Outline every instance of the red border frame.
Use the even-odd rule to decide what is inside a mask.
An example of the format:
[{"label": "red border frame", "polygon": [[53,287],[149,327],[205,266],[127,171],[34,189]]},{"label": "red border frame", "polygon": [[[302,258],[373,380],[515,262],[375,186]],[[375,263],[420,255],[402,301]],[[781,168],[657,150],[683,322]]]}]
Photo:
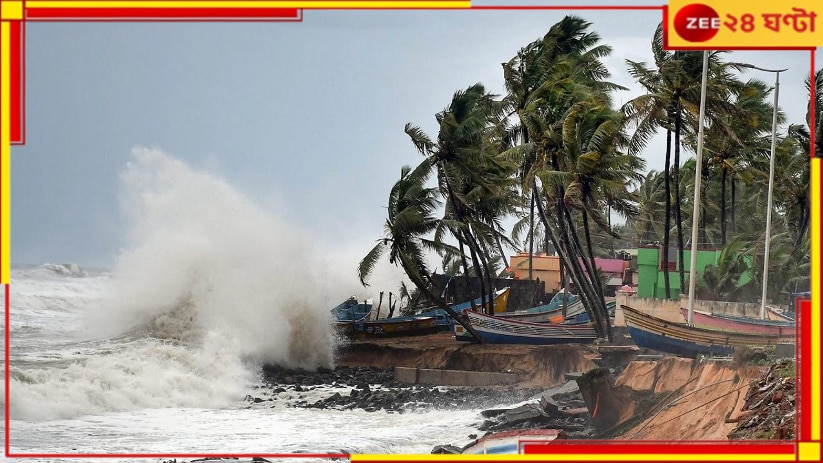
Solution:
[{"label": "red border frame", "polygon": [[259,22],[298,21],[302,20],[302,10],[294,8],[238,8],[224,7],[204,8],[190,7],[168,8],[147,8],[125,7],[87,8],[54,7],[26,10],[24,18],[28,21],[171,21],[210,21],[238,21]]},{"label": "red border frame", "polygon": [[[252,21],[257,22],[302,21],[302,9],[186,8],[83,9],[82,13],[70,8],[53,8],[55,9],[25,10],[22,21],[10,21],[12,28],[11,110],[12,144],[25,144],[25,21]],[[664,454],[680,451],[686,453],[784,455],[795,452],[799,441],[809,442],[811,437],[811,414],[802,412],[802,406],[797,408],[799,417],[797,437],[793,443],[764,443],[752,442],[740,443],[701,441],[695,444],[688,441],[661,442],[651,441],[607,441],[610,445],[597,444],[592,441],[569,442],[564,445],[575,445],[575,453],[600,454]],[[306,454],[250,453],[216,454],[181,453],[101,454],[54,454],[10,453],[9,380],[10,342],[9,319],[10,306],[9,293],[10,285],[5,284],[5,363],[5,456],[13,458],[25,457],[36,458],[238,458],[266,457],[281,458],[348,458],[349,454]],[[584,5],[548,6],[477,6],[470,9],[485,10],[597,10],[646,11],[661,10],[664,30],[664,46],[668,47],[667,15],[669,6],[590,6]],[[803,387],[801,377],[811,378],[812,364],[799,359],[811,355],[813,345],[799,341],[797,347],[800,370],[798,381],[800,404],[811,402],[811,389]],[[800,339],[810,339],[812,328],[810,323],[802,323],[802,319],[810,319],[811,301],[800,304],[799,317]],[[811,57],[811,75],[814,75],[814,48],[780,47],[741,47],[733,50],[809,50]],[[557,444],[527,446],[526,453],[557,453]],[[741,444],[754,450],[742,452]],[[811,148],[814,155],[814,133],[812,133]],[[676,48],[682,50],[703,50],[696,48]],[[810,121],[814,122],[813,105]],[[394,9],[419,9],[411,7]]]}]

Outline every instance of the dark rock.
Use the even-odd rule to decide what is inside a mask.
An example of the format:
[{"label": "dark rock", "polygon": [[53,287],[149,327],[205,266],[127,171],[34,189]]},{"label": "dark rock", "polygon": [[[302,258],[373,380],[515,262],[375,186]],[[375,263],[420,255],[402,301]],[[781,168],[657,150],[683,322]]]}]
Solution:
[{"label": "dark rock", "polygon": [[452,445],[438,445],[433,448],[431,454],[462,454],[462,449]]}]

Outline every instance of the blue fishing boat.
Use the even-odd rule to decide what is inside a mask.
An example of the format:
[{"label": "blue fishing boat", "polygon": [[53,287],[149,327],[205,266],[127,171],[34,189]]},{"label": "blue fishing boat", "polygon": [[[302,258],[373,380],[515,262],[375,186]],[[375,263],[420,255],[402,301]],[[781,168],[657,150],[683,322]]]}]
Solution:
[{"label": "blue fishing boat", "polygon": [[351,297],[331,310],[332,317],[334,322],[334,328],[337,333],[342,336],[353,336],[355,332],[355,324],[363,321],[370,315],[373,305],[365,301],[361,304],[355,297]]},{"label": "blue fishing boat", "polygon": [[[568,324],[585,323],[590,322],[590,317],[588,313],[584,311],[575,315],[571,315],[566,317],[564,323]],[[616,301],[610,301],[606,303],[607,312],[613,321],[616,305]]]},{"label": "blue fishing boat", "polygon": [[621,305],[629,333],[636,345],[685,357],[694,358],[699,354],[710,356],[727,356],[732,354],[737,347],[748,347],[771,346],[778,344],[794,344],[794,336],[780,336],[742,333],[705,329],[672,322],[648,315],[625,305]]},{"label": "blue fishing boat", "polygon": [[360,321],[368,317],[372,309],[372,304],[365,301],[361,303],[353,296],[332,309],[331,310],[332,315],[336,321]]}]

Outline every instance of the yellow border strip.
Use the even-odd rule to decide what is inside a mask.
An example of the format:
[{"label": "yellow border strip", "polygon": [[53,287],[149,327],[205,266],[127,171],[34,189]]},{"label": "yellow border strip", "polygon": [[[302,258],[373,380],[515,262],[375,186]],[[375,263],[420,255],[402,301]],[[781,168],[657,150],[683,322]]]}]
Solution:
[{"label": "yellow border strip", "polygon": [[[777,455],[769,454],[665,454],[588,454],[559,453],[555,454],[507,455],[450,455],[446,454],[400,455],[385,454],[381,455],[351,455],[351,462],[358,462],[389,461],[395,462],[412,461],[567,461],[796,461],[798,455],[792,454],[781,454]],[[574,447],[558,445],[559,451],[573,451]]]},{"label": "yellow border strip", "polygon": [[10,131],[11,127],[10,86],[10,60],[11,52],[10,47],[11,27],[9,21],[1,21],[0,26],[0,64],[0,124],[0,193],[1,197],[0,202],[0,223],[3,227],[0,227],[0,284],[8,284],[10,273],[10,209],[11,205],[10,198],[10,184],[11,180],[10,169],[11,165],[10,158]]},{"label": "yellow border strip", "polygon": [[821,189],[821,159],[813,158],[811,162],[811,183],[810,187],[811,205],[811,221],[810,225],[811,241],[811,286],[812,305],[810,322],[812,327],[812,339],[805,342],[811,342],[811,359],[805,359],[801,361],[810,361],[812,366],[811,371],[811,377],[806,380],[812,392],[808,411],[811,415],[811,431],[810,436],[812,441],[820,441],[821,413],[821,360],[820,356],[821,342],[821,314],[819,309],[821,305],[821,247],[820,243],[821,231],[821,205],[820,201]]},{"label": "yellow border strip", "polygon": [[311,9],[340,9],[391,8],[419,8],[430,9],[453,8],[471,8],[471,0],[377,0],[373,1],[359,0],[332,0],[304,1],[297,0],[265,1],[228,1],[224,0],[206,1],[176,1],[126,0],[122,1],[54,0],[32,0],[25,3],[27,9],[48,8],[74,8],[78,9],[91,8],[233,8],[288,8]]}]

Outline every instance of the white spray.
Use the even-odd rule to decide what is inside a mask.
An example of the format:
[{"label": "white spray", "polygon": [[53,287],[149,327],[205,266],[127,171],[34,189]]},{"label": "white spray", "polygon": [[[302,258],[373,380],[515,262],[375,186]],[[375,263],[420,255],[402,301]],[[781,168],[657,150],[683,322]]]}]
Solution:
[{"label": "white spray", "polygon": [[309,369],[333,364],[335,341],[329,320],[331,306],[349,296],[353,286],[337,270],[327,271],[321,265],[339,267],[353,272],[353,262],[338,263],[314,253],[309,234],[259,208],[213,174],[198,171],[155,149],[134,149],[132,159],[122,174],[122,206],[131,230],[125,249],[117,258],[112,274],[112,285],[97,308],[89,312],[88,334],[99,339],[130,332],[109,350],[57,371],[13,370],[11,409],[16,419],[54,419],[104,411],[117,411],[148,407],[187,406],[220,407],[241,399],[244,390],[254,379],[262,362]]}]

